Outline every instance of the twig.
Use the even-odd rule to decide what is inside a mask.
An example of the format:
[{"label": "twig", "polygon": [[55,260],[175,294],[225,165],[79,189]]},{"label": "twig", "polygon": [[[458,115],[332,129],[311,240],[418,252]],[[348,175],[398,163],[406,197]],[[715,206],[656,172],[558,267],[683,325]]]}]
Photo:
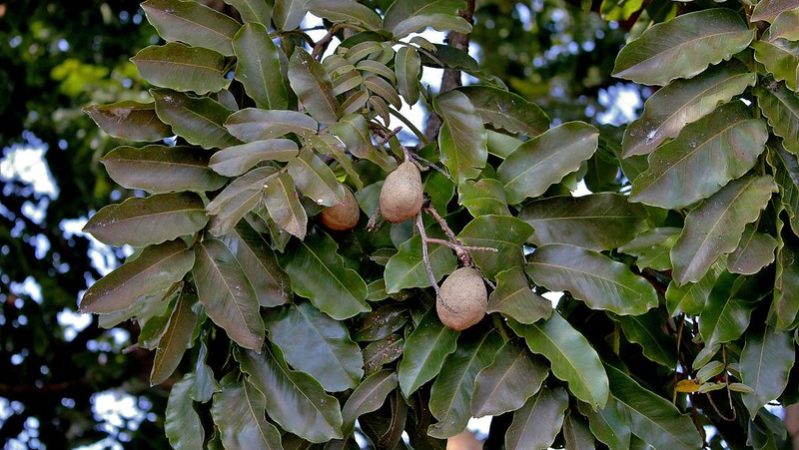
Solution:
[{"label": "twig", "polygon": [[427,241],[430,244],[435,244],[447,246],[458,253],[465,251],[477,251],[498,252],[498,249],[490,247],[472,246],[456,244],[446,240],[434,238],[428,238]]},{"label": "twig", "polygon": [[424,226],[421,213],[416,216],[416,225],[421,236],[422,254],[424,264],[432,286],[436,293],[437,299],[440,294],[440,290],[429,258],[428,247],[428,238]]},{"label": "twig", "polygon": [[380,140],[375,143],[376,146],[381,146],[386,144],[392,138],[402,131],[403,127],[398,127],[388,133],[383,135]]},{"label": "twig", "polygon": [[429,205],[422,209],[434,218],[446,235],[449,241],[454,246],[449,246],[454,249],[458,258],[461,262],[463,266],[469,267],[473,266],[471,258],[466,248],[463,244],[457,237],[446,221],[433,206]]},{"label": "twig", "polygon": [[393,116],[400,120],[403,124],[407,126],[420,141],[423,146],[429,143],[428,139],[423,132],[416,127],[412,122],[398,111],[393,108],[389,107],[389,113]]},{"label": "twig", "polygon": [[312,58],[318,59],[325,51],[335,35],[342,27],[342,26],[339,22],[331,27],[327,34],[320,39],[314,46],[312,52]]}]

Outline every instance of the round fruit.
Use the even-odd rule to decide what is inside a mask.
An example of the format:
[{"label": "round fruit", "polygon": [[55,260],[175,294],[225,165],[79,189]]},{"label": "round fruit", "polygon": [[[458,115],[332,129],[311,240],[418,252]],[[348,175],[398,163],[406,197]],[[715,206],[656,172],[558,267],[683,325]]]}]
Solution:
[{"label": "round fruit", "polygon": [[381,214],[388,222],[395,223],[402,222],[417,215],[421,209],[423,202],[423,187],[419,170],[412,162],[406,161],[401,164],[391,173],[387,176],[380,192],[379,203]]},{"label": "round fruit", "polygon": [[353,194],[349,189],[345,188],[345,195],[343,201],[335,205],[327,208],[322,211],[320,215],[321,222],[327,229],[338,231],[345,231],[354,228],[358,223],[360,216],[360,210],[357,202]]},{"label": "round fruit", "polygon": [[474,325],[482,319],[486,313],[487,303],[487,291],[482,277],[478,271],[468,266],[458,269],[446,278],[441,287],[436,303],[436,310],[439,318],[444,325],[456,331],[461,331]]}]

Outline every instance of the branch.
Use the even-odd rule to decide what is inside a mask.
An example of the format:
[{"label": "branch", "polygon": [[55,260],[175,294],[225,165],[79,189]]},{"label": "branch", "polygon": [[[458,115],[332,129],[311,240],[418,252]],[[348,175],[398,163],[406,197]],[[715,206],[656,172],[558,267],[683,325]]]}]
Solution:
[{"label": "branch", "polygon": [[424,226],[421,212],[416,217],[416,225],[421,237],[422,252],[423,262],[427,272],[430,281],[436,293],[436,297],[438,298],[440,291],[429,257],[428,244],[429,239],[427,236]]}]

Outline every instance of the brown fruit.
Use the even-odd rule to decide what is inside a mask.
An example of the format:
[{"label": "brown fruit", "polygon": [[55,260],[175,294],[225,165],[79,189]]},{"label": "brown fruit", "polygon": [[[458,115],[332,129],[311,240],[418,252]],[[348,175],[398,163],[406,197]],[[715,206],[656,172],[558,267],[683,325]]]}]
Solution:
[{"label": "brown fruit", "polygon": [[357,202],[353,194],[349,189],[345,188],[345,193],[344,200],[336,205],[326,208],[321,212],[320,217],[321,222],[327,229],[338,231],[345,231],[354,228],[358,223],[360,216],[360,210]]},{"label": "brown fruit", "polygon": [[401,164],[391,173],[387,176],[380,192],[379,203],[381,214],[388,222],[395,223],[402,222],[417,215],[421,209],[423,202],[423,187],[420,172],[412,162],[406,161]]},{"label": "brown fruit", "polygon": [[482,277],[478,271],[468,266],[458,269],[446,278],[441,287],[436,303],[436,310],[439,318],[444,325],[456,331],[460,331],[475,325],[485,316],[487,305],[487,291]]}]

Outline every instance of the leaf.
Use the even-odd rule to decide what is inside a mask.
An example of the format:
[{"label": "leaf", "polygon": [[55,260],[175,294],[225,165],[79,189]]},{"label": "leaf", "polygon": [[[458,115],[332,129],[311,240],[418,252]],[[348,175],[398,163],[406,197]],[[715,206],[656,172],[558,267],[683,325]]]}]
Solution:
[{"label": "leaf", "polygon": [[477,181],[466,181],[460,184],[458,188],[458,203],[466,208],[473,217],[477,217],[483,215],[510,215],[504,190],[502,183],[492,178],[485,178]]},{"label": "leaf", "polygon": [[632,156],[649,154],[667,140],[676,137],[686,124],[694,122],[715,110],[719,105],[727,102],[756,82],[756,75],[752,73],[742,64],[736,61],[712,67],[696,77],[689,80],[678,80],[658,90],[645,102],[643,112],[639,118],[628,125],[624,133],[622,144],[622,158],[628,158]]},{"label": "leaf", "polygon": [[393,362],[401,356],[403,352],[404,340],[396,334],[395,334],[378,341],[372,342],[363,349],[364,365],[364,370],[367,375],[381,369],[383,365]]},{"label": "leaf", "polygon": [[767,160],[769,164],[773,169],[775,181],[777,182],[780,190],[780,196],[781,202],[788,216],[791,228],[795,235],[799,235],[799,159],[795,156],[789,153],[779,146],[771,147],[767,155]]},{"label": "leaf", "polygon": [[178,298],[169,320],[169,324],[159,342],[153,363],[150,379],[150,385],[160,384],[170,377],[180,362],[186,349],[190,346],[197,321],[197,316],[192,310],[192,305],[197,302],[196,294],[188,289],[184,288]]},{"label": "leaf", "polygon": [[338,102],[332,92],[331,81],[323,66],[304,50],[298,48],[291,57],[288,68],[288,78],[292,88],[310,115],[323,124],[336,123],[340,115],[340,108]]},{"label": "leaf", "polygon": [[669,317],[660,310],[652,310],[643,315],[635,316],[620,316],[614,319],[618,321],[627,340],[633,343],[639,344],[645,357],[670,369],[674,368],[677,362],[677,355],[675,351],[677,347],[675,338],[663,331]]},{"label": "leaf", "polygon": [[782,83],[773,82],[768,89],[757,87],[753,90],[757,98],[758,107],[762,113],[768,120],[774,134],[782,138],[782,142],[786,150],[795,155],[799,155],[799,97]]},{"label": "leaf", "polygon": [[517,335],[524,338],[530,350],[534,353],[543,355],[550,361],[552,373],[559,379],[568,382],[570,392],[577,398],[590,404],[595,408],[601,408],[606,402],[609,394],[608,387],[608,380],[597,353],[591,346],[586,338],[566,321],[561,315],[556,313],[544,322],[528,325],[523,325],[511,319],[507,323]]},{"label": "leaf", "polygon": [[[400,244],[398,252],[391,257],[385,267],[384,276],[387,294],[393,294],[403,289],[430,287],[431,283],[422,258],[422,244],[420,235],[415,235],[401,244]],[[449,248],[442,246],[429,246],[429,259],[434,274],[437,281],[457,268],[457,259]]]},{"label": "leaf", "polygon": [[783,39],[778,39],[770,38],[767,40],[758,40],[752,43],[755,61],[762,63],[767,71],[772,74],[776,80],[785,82],[786,86],[795,92],[799,86],[799,70],[796,69],[799,64],[799,43]]},{"label": "leaf", "polygon": [[491,293],[488,300],[487,313],[498,312],[523,324],[531,324],[543,319],[549,318],[552,313],[552,305],[550,301],[534,293],[531,288],[522,267],[516,266],[500,272],[496,276],[497,287]]},{"label": "leaf", "polygon": [[225,65],[225,58],[219,53],[199,47],[190,47],[180,43],[169,43],[163,46],[149,46],[138,52],[131,60],[136,66],[141,76],[148,82],[153,85],[182,92],[192,91],[201,95],[211,92],[217,92],[226,87],[229,81],[224,77]]},{"label": "leaf", "polygon": [[629,203],[626,196],[612,193],[599,193],[580,197],[562,196],[539,200],[526,204],[519,217],[533,227],[534,232],[528,241],[538,246],[550,244],[569,244],[597,251],[614,249],[633,239],[643,227],[646,214],[643,208]]},{"label": "leaf", "polygon": [[713,194],[730,181],[742,176],[754,166],[758,157],[763,151],[769,135],[766,125],[762,120],[753,118],[747,107],[740,102],[734,102],[721,107],[711,114],[685,127],[676,139],[660,147],[650,154],[648,169],[634,180],[629,200],[667,209],[674,209],[686,207]]},{"label": "leaf", "polygon": [[501,271],[516,265],[521,266],[524,262],[524,255],[521,247],[531,234],[534,229],[521,220],[512,216],[492,215],[478,217],[469,222],[458,235],[458,239],[468,246],[484,247],[493,249],[497,251],[470,251],[472,259],[486,277],[493,278]]},{"label": "leaf", "polygon": [[699,330],[706,347],[713,347],[719,344],[723,344],[737,340],[746,330],[750,323],[750,316],[755,306],[754,302],[735,297],[731,292],[732,282],[731,277],[723,277],[720,281],[718,287],[713,290],[699,318]]},{"label": "leaf", "polygon": [[287,109],[289,102],[289,96],[281,68],[281,53],[270,37],[266,28],[262,25],[251,23],[246,23],[235,36],[232,42],[234,52],[237,58],[237,64],[235,78],[242,83],[248,96],[254,100],[257,107],[265,109]]},{"label": "leaf", "polygon": [[355,270],[345,266],[343,258],[337,253],[337,243],[326,234],[308,237],[297,245],[294,250],[288,253],[283,265],[291,280],[294,293],[311,301],[315,307],[337,320],[343,320],[370,310],[365,300],[367,293],[366,283]]},{"label": "leaf", "polygon": [[190,394],[193,400],[203,403],[205,403],[211,400],[213,393],[219,390],[219,385],[215,379],[212,369],[206,364],[207,360],[207,348],[202,339],[200,342],[195,368],[195,380]]},{"label": "leaf", "polygon": [[637,257],[636,265],[640,268],[650,268],[661,271],[671,269],[671,262],[669,258],[669,252],[681,231],[681,228],[671,227],[657,227],[639,234],[636,238],[622,246],[618,247],[618,251]]},{"label": "leaf", "polygon": [[528,262],[527,271],[535,283],[554,291],[569,291],[576,299],[583,300],[592,309],[606,310],[621,315],[639,315],[658,305],[657,294],[652,285],[643,278],[633,274],[626,265],[615,261],[599,253],[568,245],[555,244],[538,247]]},{"label": "leaf", "polygon": [[757,232],[756,227],[751,224],[746,227],[736,250],[727,256],[727,265],[728,269],[731,273],[752,275],[756,273],[773,262],[775,258],[774,252],[777,246],[777,241],[770,235]]},{"label": "leaf", "polygon": [[474,382],[474,392],[471,404],[471,412],[474,417],[497,416],[521,408],[531,396],[535,394],[541,387],[549,372],[548,367],[537,358],[533,357],[525,347],[513,341],[507,341],[498,351],[495,355],[492,363],[480,371]]},{"label": "leaf", "polygon": [[568,122],[551,129],[521,145],[502,162],[497,169],[497,176],[504,185],[509,204],[520,204],[524,199],[540,196],[553,184],[560,182],[565,176],[577,170],[583,162],[591,157],[597,148],[599,134],[596,128],[583,122]]},{"label": "leaf", "polygon": [[90,105],[83,109],[104,132],[116,138],[142,142],[149,142],[158,141],[172,135],[170,128],[159,120],[155,112],[155,107],[153,103],[141,103],[130,101],[122,101],[116,103],[104,105]]},{"label": "leaf", "polygon": [[277,28],[282,31],[289,31],[299,27],[307,12],[307,5],[310,0],[275,0],[273,11],[273,20]]},{"label": "leaf", "polygon": [[550,389],[545,387],[536,395],[527,402],[524,407],[513,414],[513,419],[505,434],[505,448],[509,450],[534,449],[546,449],[552,445],[562,426],[565,412],[568,406],[568,395],[563,388]]},{"label": "leaf", "polygon": [[[363,78],[363,86],[370,92],[379,96],[388,103],[398,109],[402,108],[402,102],[395,88],[387,81],[380,77],[372,75],[368,75]],[[359,64],[360,67],[366,61],[362,61]]]},{"label": "leaf", "polygon": [[309,0],[308,7],[311,13],[315,15],[329,20],[334,23],[344,22],[349,24],[358,26],[375,31],[380,29],[382,22],[381,18],[370,8],[353,0]]},{"label": "leaf", "polygon": [[746,225],[755,221],[777,187],[772,178],[768,176],[749,176],[731,182],[687,215],[683,231],[671,251],[674,280],[680,285],[690,282],[697,282],[705,275],[712,264],[720,257],[735,250]]},{"label": "leaf", "polygon": [[582,449],[595,448],[595,440],[589,429],[588,424],[581,418],[575,414],[570,412],[566,417],[563,426],[563,434],[566,448],[573,449]]},{"label": "leaf", "polygon": [[338,163],[338,167],[345,172],[347,180],[358,190],[364,187],[359,173],[353,166],[354,161],[347,155],[344,142],[336,136],[330,134],[321,136],[311,136],[308,141],[311,146],[321,155],[325,157],[331,157]]},{"label": "leaf", "polygon": [[[768,33],[769,40],[782,39],[793,41],[799,40],[799,10],[794,8],[799,7],[799,2],[796,2],[796,5],[790,9],[786,9],[778,14],[769,28]],[[790,0],[782,3],[786,5],[790,4]],[[761,3],[769,4],[773,2],[765,1]]]},{"label": "leaf", "polygon": [[264,194],[264,200],[269,216],[280,228],[301,240],[305,238],[307,226],[307,215],[296,191],[291,176],[285,173],[281,174],[273,178],[265,185]]},{"label": "leaf", "polygon": [[517,94],[492,87],[475,85],[457,88],[466,95],[482,118],[483,122],[508,131],[515,134],[523,134],[532,137],[542,134],[549,128],[550,118],[539,106],[526,100]]},{"label": "leaf", "polygon": [[439,134],[439,146],[441,153],[441,160],[458,183],[478,177],[487,160],[486,133],[481,119],[468,97],[463,93],[456,91],[451,91],[435,98],[433,104],[434,109],[442,119],[444,125]]},{"label": "leaf", "polygon": [[795,356],[793,344],[789,333],[775,331],[768,328],[763,332],[746,334],[746,342],[740,357],[740,370],[743,383],[753,389],[754,393],[741,395],[743,402],[751,417],[755,417],[758,410],[767,403],[779,397],[787,385],[788,375],[794,363]]},{"label": "leaf", "polygon": [[701,313],[712,290],[717,280],[724,270],[724,265],[721,261],[713,264],[706,274],[697,283],[688,283],[680,286],[673,279],[669,284],[665,295],[667,307],[671,315],[674,316],[683,313],[690,315],[697,315]]},{"label": "leaf", "polygon": [[374,341],[382,339],[402,329],[408,321],[408,316],[406,308],[398,304],[389,304],[381,307],[365,316],[355,330],[353,338],[357,341]]},{"label": "leaf", "polygon": [[458,0],[395,0],[386,11],[383,21],[383,28],[393,34],[396,40],[415,32],[420,32],[429,26],[439,31],[454,31],[462,33],[468,33],[472,30],[470,23],[457,15],[458,10],[465,8],[465,2]]},{"label": "leaf", "polygon": [[339,402],[336,398],[325,393],[317,381],[303,372],[290,370],[280,350],[266,345],[263,354],[259,355],[252,351],[243,351],[238,358],[242,371],[248,375],[248,380],[264,395],[266,408],[271,418],[285,430],[311,442],[318,443],[344,437],[341,431],[342,419]]},{"label": "leaf", "polygon": [[799,7],[799,1],[795,0],[760,0],[755,6],[750,19],[752,22],[759,21],[774,22],[781,12],[793,9]]},{"label": "leaf", "polygon": [[141,5],[149,21],[156,29],[159,35],[167,41],[180,41],[195,47],[200,47],[213,50],[225,56],[233,56],[231,45],[231,40],[240,27],[240,24],[228,16],[204,5],[192,1],[188,2],[177,0],[148,0]]},{"label": "leaf", "polygon": [[135,303],[139,298],[168,288],[183,278],[193,266],[195,261],[194,254],[185,245],[182,241],[171,241],[144,249],[138,257],[127,262],[93,284],[84,294],[80,302],[79,311],[103,314],[124,310]]},{"label": "leaf", "polygon": [[421,60],[417,51],[414,47],[408,46],[403,46],[397,50],[395,58],[395,63],[394,67],[398,90],[408,104],[412,105],[416,104],[419,98],[421,69]]},{"label": "leaf", "polygon": [[165,433],[171,446],[177,450],[194,450],[202,447],[205,439],[205,432],[199,416],[194,408],[190,393],[195,381],[193,374],[186,374],[183,379],[172,386],[167,403],[164,423]]},{"label": "leaf", "polygon": [[356,387],[363,376],[363,360],[360,349],[350,338],[348,330],[342,322],[330,318],[306,302],[287,306],[269,315],[266,322],[271,342],[279,347],[285,356],[286,360],[291,366],[312,376],[329,392],[338,392]]},{"label": "leaf", "polygon": [[227,147],[241,143],[228,133],[223,124],[231,112],[219,103],[207,97],[196,98],[190,97],[185,94],[168,90],[152,89],[151,93],[155,99],[156,111],[161,121],[170,125],[175,133],[190,143],[207,149]]},{"label": "leaf", "polygon": [[670,402],[638,384],[629,376],[618,369],[606,364],[605,368],[610,381],[610,389],[613,396],[621,409],[626,411],[630,416],[629,426],[633,433],[655,448],[694,450],[702,447],[702,440],[689,416],[683,414]]},{"label": "leaf", "polygon": [[263,161],[289,161],[296,157],[299,151],[295,142],[287,139],[270,139],[268,140],[256,141],[245,144],[229,147],[215,153],[211,156],[209,165],[211,169],[220,174],[229,177],[241,175]]},{"label": "leaf", "polygon": [[503,342],[498,333],[492,330],[479,336],[465,336],[458,345],[456,352],[447,356],[444,366],[433,384],[431,389],[429,405],[430,411],[439,421],[428,427],[428,435],[437,438],[448,438],[456,435],[464,431],[471,416],[471,408],[472,396],[476,376],[484,368],[490,365],[497,351],[501,347]]},{"label": "leaf", "polygon": [[236,258],[254,289],[260,305],[267,307],[279,306],[291,300],[290,282],[286,274],[279,265],[274,252],[262,235],[244,221],[240,221],[229,233],[220,238],[231,251]]},{"label": "leaf", "polygon": [[793,328],[799,311],[799,251],[792,246],[790,242],[783,237],[783,224],[782,219],[777,217],[777,236],[778,240],[773,297],[770,314],[774,316],[776,329],[781,331]]},{"label": "leaf", "polygon": [[213,191],[222,187],[227,180],[208,169],[209,153],[197,148],[184,146],[170,147],[158,145],[149,145],[141,148],[124,146],[118,147],[105,155],[100,161],[115,182],[128,189],[140,189],[153,193],[162,193],[188,191],[197,192]]},{"label": "leaf", "polygon": [[245,23],[254,23],[259,24],[265,27],[269,26],[272,19],[273,10],[271,4],[261,0],[223,0],[228,4],[235,8]]},{"label": "leaf", "polygon": [[610,396],[607,403],[604,408],[596,410],[587,407],[582,403],[579,404],[579,410],[586,415],[589,421],[589,426],[592,433],[597,439],[612,449],[629,449],[631,437],[630,424],[630,414],[623,406],[619,404],[613,396]]},{"label": "leaf", "polygon": [[[220,435],[224,447],[228,449],[246,449],[283,450],[280,431],[265,419],[266,401],[263,394],[250,384],[246,382],[242,383],[231,381],[222,387],[221,391],[215,394],[211,413]],[[190,429],[185,431],[191,433]]]},{"label": "leaf", "polygon": [[215,239],[206,239],[195,247],[196,261],[193,274],[198,296],[209,318],[227,333],[230,338],[242,347],[260,351],[264,340],[265,330],[259,312],[259,303],[253,288],[235,257],[222,242]]},{"label": "leaf", "polygon": [[376,411],[384,404],[387,397],[398,385],[397,374],[390,370],[384,370],[370,375],[359,384],[348,398],[342,409],[344,435],[350,435],[353,431],[356,421],[361,415]]},{"label": "leaf", "polygon": [[202,230],[208,221],[203,203],[200,197],[193,193],[155,194],[145,198],[130,198],[119,204],[108,205],[91,217],[83,229],[100,241],[109,245],[120,246],[127,244],[137,247],[160,243]]},{"label": "leaf", "polygon": [[238,222],[248,213],[258,207],[264,195],[264,186],[269,184],[277,172],[276,168],[268,167],[262,167],[253,170],[242,176],[235,179],[206,206],[206,211],[213,216],[209,230],[212,235],[219,236],[226,234],[235,227]]},{"label": "leaf", "polygon": [[724,8],[715,8],[681,15],[664,23],[657,24],[646,31],[638,38],[627,45],[618,53],[612,75],[642,84],[663,86],[678,78],[690,78],[704,71],[708,66],[729,59],[746,48],[754,38],[754,31],[748,28],[737,12]]},{"label": "leaf", "polygon": [[397,165],[394,159],[382,152],[377,150],[372,143],[368,128],[368,122],[365,117],[359,114],[349,114],[341,118],[337,123],[329,125],[330,132],[340,139],[345,145],[348,151],[354,156],[360,159],[366,159],[374,163],[387,172],[393,171]]},{"label": "leaf", "polygon": [[435,308],[431,308],[425,315],[407,339],[404,346],[404,353],[398,367],[398,377],[401,390],[403,394],[407,398],[423,385],[439,374],[448,355],[456,351],[459,333],[444,326],[438,319]]},{"label": "leaf", "polygon": [[311,150],[306,148],[301,151],[298,157],[292,160],[286,167],[296,186],[303,194],[322,206],[333,206],[343,201],[344,197],[344,189],[330,168]]},{"label": "leaf", "polygon": [[274,139],[290,133],[295,133],[302,136],[316,134],[319,125],[314,119],[300,112],[284,110],[265,110],[254,108],[246,108],[232,114],[225,123],[225,127],[232,135],[245,142]]}]

